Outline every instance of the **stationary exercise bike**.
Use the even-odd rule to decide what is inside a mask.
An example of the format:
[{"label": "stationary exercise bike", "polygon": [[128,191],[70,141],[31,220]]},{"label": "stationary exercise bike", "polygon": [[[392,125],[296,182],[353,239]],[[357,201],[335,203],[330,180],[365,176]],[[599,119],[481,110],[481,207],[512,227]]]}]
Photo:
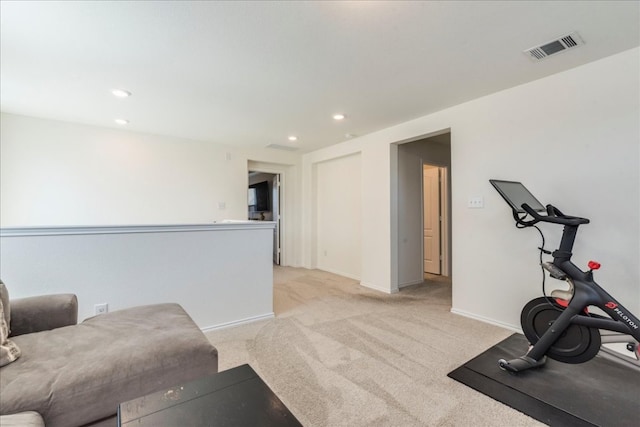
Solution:
[{"label": "stationary exercise bike", "polygon": [[[601,266],[593,260],[588,263],[589,271],[583,271],[571,262],[572,250],[579,225],[589,224],[589,219],[565,215],[558,209],[550,204],[545,207],[519,182],[496,180],[489,181],[510,206],[518,228],[536,227],[543,238],[540,255],[541,266],[552,278],[568,282],[569,290],[553,290],[550,296],[535,298],[525,305],[521,313],[521,324],[523,331],[531,346],[525,355],[511,360],[499,359],[499,367],[513,373],[543,366],[546,361],[546,356],[564,363],[576,364],[589,361],[602,350],[602,355],[620,362],[633,369],[640,370],[640,321],[594,281],[592,272]],[[536,224],[540,222],[564,225],[560,247],[552,252],[544,250],[544,236]],[[601,345],[611,343],[624,344],[624,354]],[[588,312],[589,305],[598,307],[610,317]],[[553,262],[542,262],[542,252],[553,256]]]}]

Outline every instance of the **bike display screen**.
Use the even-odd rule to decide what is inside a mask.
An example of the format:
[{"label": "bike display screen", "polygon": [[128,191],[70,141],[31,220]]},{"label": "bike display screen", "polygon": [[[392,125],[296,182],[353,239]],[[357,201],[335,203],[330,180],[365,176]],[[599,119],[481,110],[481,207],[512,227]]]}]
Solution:
[{"label": "bike display screen", "polygon": [[490,182],[503,198],[511,207],[516,213],[526,213],[522,207],[525,203],[530,206],[533,210],[540,212],[545,212],[546,208],[532,195],[522,183],[511,181],[493,180],[493,178]]}]

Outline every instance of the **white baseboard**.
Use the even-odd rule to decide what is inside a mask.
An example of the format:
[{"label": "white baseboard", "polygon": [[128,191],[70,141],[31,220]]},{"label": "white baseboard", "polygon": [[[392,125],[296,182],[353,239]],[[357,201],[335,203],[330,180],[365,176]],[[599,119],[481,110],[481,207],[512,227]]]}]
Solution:
[{"label": "white baseboard", "polygon": [[522,329],[518,326],[516,326],[502,322],[486,317],[482,316],[462,310],[451,308],[451,313],[459,315],[486,323],[501,327],[518,333],[522,333]]},{"label": "white baseboard", "polygon": [[367,283],[361,281],[360,284],[361,286],[377,291],[382,292],[386,294],[393,294],[399,292],[399,289],[397,288],[390,289],[386,288],[378,287],[378,286]]},{"label": "white baseboard", "polygon": [[333,269],[321,267],[319,265],[316,269],[338,275],[355,280],[360,280],[360,277],[349,273],[347,273]]},{"label": "white baseboard", "polygon": [[266,314],[252,317],[238,320],[201,328],[202,332],[207,332],[227,328],[237,326],[262,320],[270,319],[275,317],[274,313],[272,312]]},{"label": "white baseboard", "polygon": [[390,290],[389,289],[380,287],[361,281],[359,276],[347,273],[332,269],[317,267],[318,270],[325,271],[330,273],[335,274],[355,280],[359,281],[361,286],[387,294],[393,294],[399,292],[399,288],[394,288]]},{"label": "white baseboard", "polygon": [[410,286],[417,285],[424,283],[424,278],[420,278],[422,279],[407,282],[399,284],[398,287],[399,289]]}]

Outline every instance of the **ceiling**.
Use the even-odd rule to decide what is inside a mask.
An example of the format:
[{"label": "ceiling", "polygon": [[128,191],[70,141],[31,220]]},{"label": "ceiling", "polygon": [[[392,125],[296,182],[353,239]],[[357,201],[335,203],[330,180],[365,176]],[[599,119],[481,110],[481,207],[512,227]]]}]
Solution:
[{"label": "ceiling", "polygon": [[[144,1],[4,2],[0,2],[0,107],[3,112],[116,128],[115,117],[129,119],[128,130],[248,147],[264,147],[270,144],[293,145],[306,152],[347,140],[347,134],[360,136],[479,97],[566,70],[640,45],[640,1],[447,1],[235,2]],[[577,30],[586,44],[536,63],[521,51]],[[116,88],[128,89],[134,96],[121,100],[109,92]],[[331,117],[340,111],[348,116],[339,123]],[[294,144],[287,139],[291,134],[299,137]]]}]

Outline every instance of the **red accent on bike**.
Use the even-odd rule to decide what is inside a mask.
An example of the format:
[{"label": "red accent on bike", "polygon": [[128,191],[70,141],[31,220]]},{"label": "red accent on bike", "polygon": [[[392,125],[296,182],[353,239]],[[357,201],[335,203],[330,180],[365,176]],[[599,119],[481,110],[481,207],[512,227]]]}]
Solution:
[{"label": "red accent on bike", "polygon": [[[562,307],[567,308],[569,304],[569,301],[564,299],[559,298],[555,298],[555,302]],[[587,315],[589,314],[588,307],[584,307],[583,312]]]},{"label": "red accent on bike", "polygon": [[616,303],[612,302],[608,302],[605,304],[605,308],[606,307],[610,309],[615,309],[618,305]]},{"label": "red accent on bike", "polygon": [[588,264],[588,268],[591,270],[598,270],[601,266],[602,265],[598,262],[594,261],[589,261]]}]

